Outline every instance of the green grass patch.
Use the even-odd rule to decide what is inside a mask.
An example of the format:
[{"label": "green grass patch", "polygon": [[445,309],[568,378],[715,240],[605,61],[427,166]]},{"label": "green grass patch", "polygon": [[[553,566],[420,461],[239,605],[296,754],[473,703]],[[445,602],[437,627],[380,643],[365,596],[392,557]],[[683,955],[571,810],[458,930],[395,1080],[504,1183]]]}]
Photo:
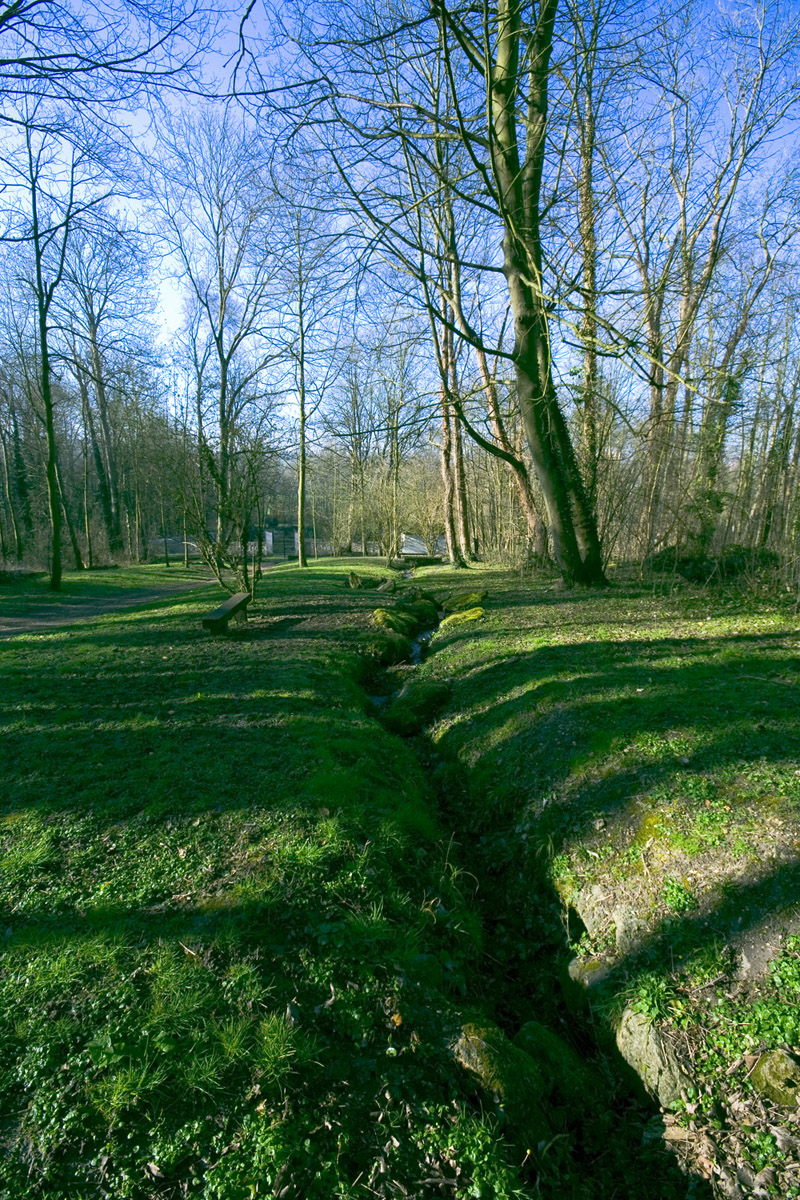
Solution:
[{"label": "green grass patch", "polygon": [[[374,628],[375,590],[349,589],[345,565],[322,561],[308,571],[277,565],[268,571],[246,625],[219,639],[203,634],[199,619],[220,597],[212,587],[166,604],[2,642],[0,885],[4,935],[0,965],[0,1104],[4,1117],[0,1197],[196,1195],[224,1200],[280,1194],[354,1199],[395,1182],[411,1196],[569,1196],[576,1200],[616,1188],[636,1195],[656,1168],[665,1199],[687,1192],[642,1150],[641,1127],[626,1135],[612,1112],[586,1115],[584,1132],[517,1158],[503,1111],[479,1106],[447,1050],[452,1031],[476,1002],[513,1032],[528,1020],[562,1021],[553,978],[572,948],[617,958],[610,1009],[627,1002],[692,1045],[700,1079],[686,1119],[724,1121],[734,1046],[796,1045],[800,990],[793,942],[757,985],[736,991],[737,937],[767,914],[795,911],[800,824],[800,627],[792,609],[731,591],[659,590],[625,579],[606,593],[565,592],[550,583],[479,567],[469,574],[491,598],[480,621],[465,621],[434,638],[418,677],[447,685],[427,746],[400,741],[381,728],[361,686],[383,665],[392,679],[396,632]],[[747,1163],[766,1161],[768,1129],[754,1126],[741,1143]],[[453,573],[434,567],[417,573],[437,596],[452,588]],[[595,918],[591,935],[575,923],[580,910]]]},{"label": "green grass patch", "polygon": [[64,602],[85,601],[123,601],[140,591],[166,591],[191,584],[199,588],[210,584],[211,577],[207,567],[192,562],[187,569],[177,563],[167,568],[165,564],[152,563],[87,571],[64,571],[60,593],[52,592],[49,587],[49,576],[43,572],[10,575],[0,578],[0,613],[9,616],[25,616],[33,606],[38,610],[44,606],[55,612]]},{"label": "green grass patch", "polygon": [[[378,725],[359,684],[373,595],[348,592],[344,567],[322,563],[306,573],[287,566],[270,569],[247,625],[220,639],[203,633],[199,619],[220,595],[214,588],[147,611],[123,612],[44,635],[24,635],[0,643],[3,705],[0,717],[0,898],[4,933],[0,963],[0,1106],[4,1116],[0,1195],[51,1197],[193,1195],[238,1200],[294,1187],[309,1200],[364,1195],[360,1180],[376,1178],[388,1152],[393,1176],[414,1195],[420,1180],[450,1177],[453,1153],[469,1186],[484,1177],[504,1181],[507,1195],[516,1176],[488,1118],[465,1107],[468,1092],[447,1051],[447,1032],[482,931],[453,878],[433,796],[413,753]],[[455,1127],[446,1147],[431,1139],[431,1112]]]},{"label": "green grass patch", "polygon": [[[433,731],[438,751],[456,774],[449,794],[482,889],[494,899],[514,897],[490,930],[499,977],[515,971],[533,992],[544,940],[553,955],[550,977],[566,955],[577,952],[617,963],[601,993],[611,1024],[626,1003],[653,1022],[681,1031],[677,1043],[693,1049],[699,1096],[686,1112],[695,1122],[724,1122],[744,1162],[757,1172],[766,1163],[769,1131],[758,1103],[747,1110],[747,1086],[725,1076],[740,1055],[786,1045],[800,1051],[796,1017],[800,1007],[795,944],[790,941],[772,969],[740,980],[744,938],[771,937],[778,954],[781,929],[800,919],[800,620],[789,601],[724,586],[711,592],[685,584],[670,591],[621,576],[607,592],[567,592],[555,585],[485,569],[474,572],[493,599],[482,623],[436,639],[424,673],[451,683],[451,697]],[[788,1174],[772,1185],[775,1196],[794,1186]],[[526,975],[526,957],[538,940],[538,956]]]}]

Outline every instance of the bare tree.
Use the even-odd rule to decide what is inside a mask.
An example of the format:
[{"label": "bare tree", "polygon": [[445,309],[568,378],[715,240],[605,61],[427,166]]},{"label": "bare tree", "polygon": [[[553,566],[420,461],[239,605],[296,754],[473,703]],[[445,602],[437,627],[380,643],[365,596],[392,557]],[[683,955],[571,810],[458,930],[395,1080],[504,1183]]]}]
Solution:
[{"label": "bare tree", "polygon": [[64,283],[57,307],[60,330],[81,397],[87,444],[91,449],[110,555],[118,556],[123,548],[120,475],[117,444],[119,436],[113,415],[114,363],[123,362],[133,353],[146,358],[144,319],[152,307],[147,294],[148,264],[139,239],[108,214],[95,211],[89,223],[76,224],[65,261]]},{"label": "bare tree", "polygon": [[260,177],[257,138],[227,112],[220,115],[207,110],[195,118],[184,115],[175,119],[165,133],[163,149],[152,181],[162,238],[187,292],[189,318],[184,335],[194,375],[194,415],[198,454],[211,488],[202,494],[213,501],[214,535],[209,538],[204,511],[196,510],[196,534],[206,557],[222,584],[224,570],[234,569],[239,586],[247,586],[247,523],[251,506],[242,507],[245,472],[240,471],[240,447],[245,426],[252,421],[260,424],[273,403],[265,372],[276,356],[270,297],[278,266],[269,233],[271,198]]},{"label": "bare tree", "polygon": [[[724,255],[726,233],[735,214],[737,198],[747,181],[768,168],[773,145],[791,108],[797,103],[796,73],[799,38],[796,22],[786,21],[776,9],[753,8],[738,24],[709,24],[706,11],[691,3],[651,28],[640,56],[641,72],[632,78],[627,100],[619,100],[620,119],[615,139],[602,142],[605,169],[612,185],[616,208],[639,281],[639,319],[645,353],[640,369],[649,386],[649,409],[646,433],[648,460],[642,541],[646,553],[658,542],[662,494],[675,444],[676,405],[686,374],[698,319]],[[644,85],[650,98],[646,105],[642,98]]]},{"label": "bare tree", "polygon": [[[590,583],[604,582],[597,529],[555,386],[548,295],[544,272],[542,211],[544,204],[542,189],[548,143],[548,97],[557,0],[525,5],[518,0],[452,8],[439,1],[433,7],[399,6],[390,20],[362,14],[331,15],[329,29],[320,32],[320,21],[307,31],[304,49],[316,80],[308,86],[303,131],[318,117],[316,131],[347,186],[354,209],[361,213],[375,237],[405,258],[418,252],[418,244],[408,231],[408,217],[413,208],[397,168],[409,159],[422,162],[436,189],[448,188],[472,211],[483,213],[503,237],[503,263],[490,258],[477,265],[492,280],[503,274],[514,323],[514,345],[506,354],[512,365],[530,453],[544,500],[554,551],[566,581]],[[456,178],[442,175],[435,147],[453,141],[463,151]],[[439,62],[443,102],[432,110],[427,85],[420,87],[418,77],[431,62]],[[475,329],[463,328],[458,335],[487,348]],[[447,265],[451,257],[445,245],[438,254]],[[440,304],[438,316],[448,323]]]},{"label": "bare tree", "polygon": [[18,272],[18,279],[33,299],[39,367],[39,398],[47,442],[46,477],[51,534],[50,587],[60,591],[62,571],[62,492],[59,481],[51,339],[54,301],[63,283],[69,239],[77,223],[109,196],[102,144],[88,131],[63,120],[50,120],[41,102],[27,103],[17,112],[16,137],[0,159],[9,181],[9,226],[5,238],[30,252],[27,267]]},{"label": "bare tree", "polygon": [[[171,0],[144,5],[134,0],[94,0],[91,6],[62,0],[13,0],[0,5],[0,97],[16,103],[23,98],[35,97],[96,107],[124,103],[139,95],[142,89],[156,84],[176,89],[196,83],[195,75],[203,49],[214,29],[215,8],[188,0],[174,4]],[[13,116],[0,110],[0,119],[15,121]]]},{"label": "bare tree", "polygon": [[348,279],[340,253],[341,237],[308,164],[293,163],[272,176],[275,220],[272,236],[277,237],[276,256],[276,306],[279,319],[279,340],[290,363],[291,381],[297,405],[297,494],[298,566],[308,566],[304,532],[307,525],[307,459],[310,428],[331,385],[345,363],[339,350],[345,318],[345,295]]}]

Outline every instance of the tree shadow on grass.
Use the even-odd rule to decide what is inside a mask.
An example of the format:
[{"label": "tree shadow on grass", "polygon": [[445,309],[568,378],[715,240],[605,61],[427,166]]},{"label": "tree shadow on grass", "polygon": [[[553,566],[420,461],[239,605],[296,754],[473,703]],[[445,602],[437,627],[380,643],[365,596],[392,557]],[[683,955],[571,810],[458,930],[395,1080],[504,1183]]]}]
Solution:
[{"label": "tree shadow on grass", "polygon": [[[263,856],[269,821],[286,810],[301,810],[310,830],[349,807],[363,810],[361,845],[378,836],[390,795],[401,796],[413,769],[409,754],[357,708],[354,691],[325,691],[333,662],[316,654],[331,635],[299,636],[283,640],[232,638],[214,661],[183,615],[140,626],[119,621],[70,642],[87,656],[82,672],[52,670],[53,660],[33,649],[14,666],[13,697],[21,715],[2,741],[7,804],[16,810],[36,809],[57,828],[72,814],[95,818],[111,839],[126,822],[146,853],[163,853],[164,866],[147,903],[82,904],[28,897],[28,910],[10,913],[8,945],[48,944],[78,953],[82,943],[107,933],[138,951],[169,942],[179,963],[209,954],[207,971],[235,951],[256,962],[274,990],[265,1008],[339,1047],[318,1057],[353,1102],[339,1111],[340,1131],[318,1132],[318,1155],[339,1155],[335,1139],[377,1138],[376,1117],[386,1091],[421,1106],[450,1101],[443,1079],[464,1099],[471,1090],[431,1047],[437,986],[417,980],[407,1010],[390,1007],[402,949],[389,953],[379,911],[371,924],[320,906],[316,889],[247,898],[248,874],[208,880],[208,896],[181,898],[183,833],[199,818],[201,828],[245,812],[265,819],[254,852]],[[612,656],[599,644],[559,647],[476,668],[466,681],[482,698],[468,728],[456,726],[441,742],[469,763],[471,795],[480,795],[482,781],[509,778],[502,809],[488,810],[478,822],[478,840],[492,826],[488,850],[496,852],[501,835],[511,842],[521,814],[529,827],[566,841],[585,837],[597,812],[625,822],[632,793],[694,774],[706,762],[738,762],[747,746],[720,702],[745,718],[738,677],[721,687],[722,664],[674,666],[662,661],[685,646],[688,654],[710,649],[704,640],[618,644]],[[695,726],[710,735],[686,765],[655,752],[642,771],[621,764],[606,778],[590,779],[585,760],[599,731],[622,739],[663,730],[691,699]],[[588,1138],[584,1160],[594,1172],[598,1140],[613,1140],[616,1171],[622,1155],[636,1158],[641,1127],[623,1114]],[[764,670],[764,650],[777,642],[767,636],[742,639],[738,674]],[[380,998],[367,1006],[382,1040],[363,1044],[365,1012],[356,1003],[379,965]],[[667,1157],[638,1160],[659,1171],[660,1196],[684,1195],[686,1188]],[[786,746],[773,737],[766,755],[763,730],[751,755],[780,763]],[[397,864],[412,891],[423,883],[410,849]],[[658,668],[660,681],[647,703],[637,697],[643,671]],[[411,1034],[428,1028],[431,1062],[415,1049]],[[116,651],[138,651],[136,663],[114,661]],[[149,807],[153,819],[146,836],[136,822]],[[44,892],[49,871],[58,871],[57,855],[37,879]],[[416,1195],[450,1195],[446,1183]],[[447,973],[447,958],[423,968]],[[153,824],[166,845],[154,852]],[[100,1022],[111,1020],[112,1004],[104,1002]],[[522,697],[506,698],[509,686],[523,687]],[[542,807],[545,786],[559,795]],[[783,709],[769,705],[766,717],[777,720]],[[151,986],[145,969],[134,990]],[[53,1021],[70,1014],[56,1005]],[[402,1049],[396,1060],[386,1048]]]},{"label": "tree shadow on grass", "polygon": [[[790,765],[800,754],[800,723],[794,703],[800,696],[800,678],[785,678],[797,665],[797,657],[787,664],[786,643],[794,635],[769,634],[699,639],[690,637],[554,646],[475,667],[457,684],[456,701],[462,691],[470,715],[442,731],[436,746],[469,766],[472,779],[486,775],[507,798],[518,818],[525,809],[542,817],[549,833],[581,838],[596,817],[626,818],[631,800],[657,787],[711,771],[722,772],[754,762]],[[800,781],[791,790],[800,803]]]},{"label": "tree shadow on grass", "polygon": [[[233,901],[216,910],[194,902],[155,910],[115,903],[77,910],[69,905],[2,915],[6,957],[15,965],[25,955],[25,987],[41,988],[39,960],[45,959],[45,1022],[50,1071],[60,1080],[65,1070],[86,1093],[89,1107],[73,1086],[69,1103],[82,1105],[84,1138],[104,1143],[113,1168],[122,1161],[143,1172],[124,1139],[146,1142],[148,1126],[164,1135],[200,1121],[203,1129],[170,1164],[156,1155],[163,1188],[178,1196],[193,1173],[213,1171],[219,1154],[210,1140],[216,1124],[248,1122],[247,1105],[231,1104],[231,1090],[252,1091],[252,1080],[234,1063],[216,1091],[194,1081],[191,1059],[206,1059],[215,1052],[217,1032],[234,1020],[257,1029],[260,1019],[286,1020],[296,1042],[311,1047],[310,1058],[285,1075],[283,1113],[313,1136],[315,1167],[303,1162],[302,1137],[284,1146],[284,1166],[292,1172],[298,1195],[325,1196],[311,1180],[326,1178],[325,1168],[338,1159],[353,1178],[376,1162],[384,1162],[380,1173],[421,1200],[450,1196],[454,1182],[429,1153],[425,1178],[409,1176],[403,1159],[403,1139],[465,1105],[493,1106],[455,1066],[448,1045],[461,1018],[456,1005],[402,964],[402,950],[387,953],[385,933],[352,914],[321,912],[312,895],[297,893],[288,900]],[[551,1114],[561,1132],[552,1145],[528,1151],[530,1195],[592,1200],[597,1196],[648,1194],[662,1199],[683,1200],[688,1184],[671,1157],[653,1138],[641,1145],[646,1126],[639,1108],[618,1094],[613,1107],[569,1114]],[[109,1122],[102,1105],[136,1065],[145,1065],[155,1082]],[[20,1006],[16,1033],[36,1052],[41,1030],[35,1021],[26,1023]],[[241,1005],[237,985],[253,987],[254,969],[262,986],[258,1002]],[[309,1122],[315,1105],[320,1106],[327,1123]],[[254,1098],[276,1104],[267,1084]],[[78,1178],[86,1179],[85,1164],[75,1164]],[[47,966],[47,954],[56,957],[57,967]],[[171,971],[164,994],[164,965]],[[690,1194],[706,1197],[702,1185]]]},{"label": "tree shadow on grass", "polygon": [[[800,680],[796,632],[625,639],[623,622],[615,621],[616,642],[593,641],[591,625],[582,627],[586,641],[520,653],[513,650],[514,630],[506,630],[513,652],[506,655],[494,632],[478,632],[466,642],[475,665],[461,665],[453,685],[452,715],[433,732],[448,795],[446,809],[479,887],[494,964],[485,965],[486,989],[502,1022],[513,1030],[524,1020],[526,996],[538,995],[542,1011],[569,1036],[577,1031],[557,1001],[536,983],[542,970],[555,974],[575,952],[565,944],[581,930],[559,928],[566,892],[583,895],[595,882],[608,898],[606,917],[614,908],[615,888],[632,907],[634,918],[645,917],[653,895],[658,900],[638,952],[622,955],[607,986],[634,989],[648,972],[667,974],[679,948],[688,958],[725,941],[735,948],[771,914],[797,915],[800,881],[795,839],[800,828]],[[706,867],[715,886],[701,893],[698,913],[665,917],[660,889],[670,870],[670,854],[698,863],[700,884]],[[638,875],[631,892],[648,891],[639,913],[624,886]],[[642,867],[642,856],[654,842],[665,850]],[[526,637],[539,632],[528,623],[520,626]],[[778,817],[773,846],[768,820]],[[444,655],[440,671],[447,675],[450,658]],[[430,672],[438,673],[435,649]]]}]

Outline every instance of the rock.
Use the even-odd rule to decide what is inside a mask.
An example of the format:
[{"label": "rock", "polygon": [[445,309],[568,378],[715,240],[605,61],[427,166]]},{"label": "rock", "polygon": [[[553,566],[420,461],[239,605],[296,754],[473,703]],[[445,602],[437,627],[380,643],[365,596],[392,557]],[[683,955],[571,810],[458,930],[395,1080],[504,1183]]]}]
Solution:
[{"label": "rock", "polygon": [[391,731],[403,736],[410,736],[418,732],[429,723],[447,700],[450,694],[450,685],[444,682],[430,681],[416,681],[405,684],[384,714],[384,722]]},{"label": "rock", "polygon": [[365,656],[376,661],[380,666],[392,666],[409,660],[412,653],[412,644],[409,638],[389,629],[384,629],[372,635],[368,635],[361,641],[362,651]]},{"label": "rock", "polygon": [[402,611],[411,615],[415,620],[417,629],[431,629],[437,626],[439,618],[438,609],[434,603],[423,598],[411,600],[401,600],[399,606]]},{"label": "rock", "polygon": [[380,580],[369,576],[361,576],[356,573],[351,571],[348,575],[348,585],[352,590],[374,589],[379,586]]},{"label": "rock", "polygon": [[751,1076],[751,1081],[756,1090],[780,1106],[797,1107],[800,1097],[800,1063],[794,1056],[783,1050],[777,1049],[761,1054]]},{"label": "rock", "polygon": [[440,624],[439,629],[444,630],[449,629],[468,622],[481,619],[484,615],[484,610],[480,607],[476,607],[461,611],[456,612],[444,618]]},{"label": "rock", "polygon": [[610,972],[610,964],[602,958],[576,958],[571,960],[560,976],[561,986],[567,1008],[571,1015],[578,1017],[585,1016],[591,999],[591,995],[608,976]]},{"label": "rock", "polygon": [[427,590],[415,586],[409,589],[406,593],[407,598],[413,601],[424,600],[432,604],[438,613],[442,606],[435,594]]},{"label": "rock", "polygon": [[629,954],[637,950],[645,940],[648,932],[648,923],[642,919],[628,906],[621,905],[613,911],[612,917],[615,927],[616,950],[619,955]]},{"label": "rock", "polygon": [[559,1036],[539,1023],[533,1021],[525,1024],[513,1040],[513,1044],[530,1056],[538,1065],[548,1084],[548,1093],[555,1093],[556,1101],[578,1112],[607,1103],[607,1087],[597,1074],[586,1065],[575,1051]]},{"label": "rock", "polygon": [[413,615],[400,609],[376,608],[371,615],[371,621],[378,629],[387,630],[409,637],[416,633],[417,623]]},{"label": "rock", "polygon": [[488,1023],[466,1023],[452,1048],[455,1059],[501,1107],[520,1146],[526,1150],[534,1150],[541,1141],[550,1139],[554,1135],[545,1111],[547,1091],[546,1079],[539,1065],[525,1052],[512,1044],[498,1027]]},{"label": "rock", "polygon": [[394,593],[397,588],[397,582],[393,579],[386,579],[378,585],[377,590],[378,592],[387,593]]},{"label": "rock", "polygon": [[442,605],[443,610],[447,613],[461,612],[468,609],[473,609],[482,605],[489,595],[485,590],[480,592],[456,592],[452,593],[445,600]]},{"label": "rock", "polygon": [[621,1055],[637,1074],[647,1090],[665,1108],[670,1106],[692,1082],[680,1065],[674,1053],[657,1028],[642,1014],[626,1007],[616,1033],[616,1043]]},{"label": "rock", "polygon": [[604,932],[609,923],[610,917],[606,894],[597,883],[585,886],[579,893],[575,902],[575,908],[584,924],[591,938],[595,938]]}]

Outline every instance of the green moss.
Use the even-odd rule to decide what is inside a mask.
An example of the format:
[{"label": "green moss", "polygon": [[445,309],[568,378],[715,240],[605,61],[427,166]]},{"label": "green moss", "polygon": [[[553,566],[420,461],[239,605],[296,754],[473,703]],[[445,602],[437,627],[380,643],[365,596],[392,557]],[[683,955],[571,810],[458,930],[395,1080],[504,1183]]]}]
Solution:
[{"label": "green moss", "polygon": [[390,629],[385,629],[373,635],[365,635],[361,640],[360,646],[362,654],[368,659],[372,660],[381,666],[392,666],[410,659],[412,651],[412,644],[410,638]]},{"label": "green moss", "polygon": [[452,593],[444,601],[442,606],[445,613],[454,613],[476,608],[482,606],[488,597],[488,591],[465,591]]},{"label": "green moss", "polygon": [[482,619],[484,615],[484,610],[480,607],[471,607],[471,608],[453,613],[442,620],[439,629],[445,631],[452,629],[464,624]]},{"label": "green moss", "polygon": [[469,1022],[463,1026],[454,1049],[456,1059],[480,1084],[483,1090],[502,1104],[516,1141],[527,1149],[535,1146],[553,1134],[545,1110],[545,1103],[548,1090],[547,1082],[540,1065],[522,1050],[511,1044],[496,1026],[486,1023]]},{"label": "green moss", "polygon": [[371,621],[377,628],[403,635],[407,637],[413,635],[416,631],[418,623],[416,619],[411,613],[399,608],[392,609],[378,608],[371,615]]},{"label": "green moss", "polygon": [[642,816],[632,840],[636,847],[644,847],[653,842],[659,842],[669,837],[669,811],[663,811],[655,809],[647,812]]}]

